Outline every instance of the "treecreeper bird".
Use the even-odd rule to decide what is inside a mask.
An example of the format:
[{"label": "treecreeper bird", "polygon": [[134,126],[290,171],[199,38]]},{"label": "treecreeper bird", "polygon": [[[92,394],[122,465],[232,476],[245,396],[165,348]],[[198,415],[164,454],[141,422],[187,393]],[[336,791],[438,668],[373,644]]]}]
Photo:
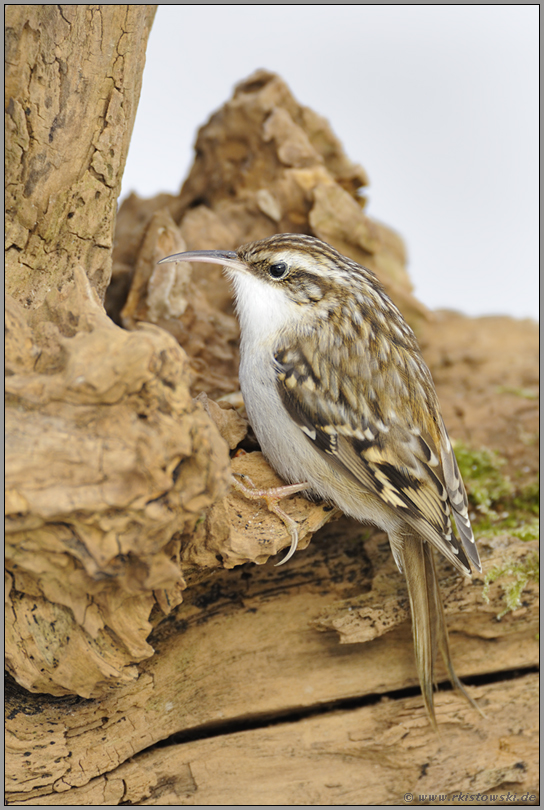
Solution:
[{"label": "treecreeper bird", "polygon": [[[281,234],[242,246],[235,251],[197,251],[181,253],[162,260],[221,264],[232,282],[241,329],[240,383],[248,417],[265,457],[286,482],[305,485],[307,495],[334,503],[347,515],[386,531],[396,564],[406,578],[411,609],[416,664],[426,709],[432,725],[436,728],[433,698],[434,662],[439,649],[453,685],[474,705],[453,669],[433,550],[438,549],[462,574],[470,575],[472,565],[482,570],[469,519],[466,493],[440,411],[434,384],[413,333],[372,272],[314,237],[296,234]],[[289,555],[297,548],[295,534]],[[452,517],[460,536],[453,532]]]}]

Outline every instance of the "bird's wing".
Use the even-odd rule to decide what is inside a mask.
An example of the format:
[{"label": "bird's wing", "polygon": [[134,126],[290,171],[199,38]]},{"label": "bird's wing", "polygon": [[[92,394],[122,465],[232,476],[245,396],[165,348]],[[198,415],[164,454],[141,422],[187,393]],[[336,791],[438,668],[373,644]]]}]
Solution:
[{"label": "bird's wing", "polygon": [[[429,372],[419,354],[414,362],[414,347],[395,346],[392,350],[394,362],[380,365],[373,355],[354,351],[353,347],[331,347],[338,355],[336,363],[312,353],[316,341],[301,341],[275,353],[277,384],[284,405],[309,442],[335,466],[359,484],[363,490],[373,493],[394,510],[400,511],[407,522],[440,551],[463,573],[470,573],[469,559],[481,570],[468,515],[466,494],[452,449],[439,412],[437,399]],[[460,533],[460,542],[452,531],[452,511]]]}]

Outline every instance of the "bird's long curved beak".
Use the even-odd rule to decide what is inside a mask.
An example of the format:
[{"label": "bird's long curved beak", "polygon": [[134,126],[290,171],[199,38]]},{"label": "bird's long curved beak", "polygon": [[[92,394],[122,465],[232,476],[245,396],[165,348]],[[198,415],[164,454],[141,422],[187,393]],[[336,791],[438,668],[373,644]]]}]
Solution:
[{"label": "bird's long curved beak", "polygon": [[200,251],[189,251],[168,256],[159,261],[158,264],[173,262],[200,262],[216,264],[236,270],[247,270],[247,267],[234,251],[204,250]]}]

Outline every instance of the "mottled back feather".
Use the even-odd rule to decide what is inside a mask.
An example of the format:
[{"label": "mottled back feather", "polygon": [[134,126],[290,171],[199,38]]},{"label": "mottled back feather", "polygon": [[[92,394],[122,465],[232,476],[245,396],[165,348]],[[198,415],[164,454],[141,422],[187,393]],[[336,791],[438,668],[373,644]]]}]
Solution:
[{"label": "mottled back feather", "polygon": [[[467,511],[467,498],[450,442],[444,427],[430,375],[420,355],[415,338],[403,334],[389,350],[381,349],[380,329],[359,330],[357,342],[345,339],[340,330],[323,330],[318,339],[312,334],[299,335],[295,343],[291,335],[288,346],[280,346],[275,353],[278,386],[281,398],[289,414],[318,452],[360,484],[361,488],[376,495],[393,509],[400,510],[406,521],[439,550],[462,572],[470,573],[469,559],[479,568],[479,563]],[[452,511],[460,533],[460,541],[453,535]],[[379,394],[385,385],[390,393],[386,400]],[[391,372],[391,356],[395,364]]]}]

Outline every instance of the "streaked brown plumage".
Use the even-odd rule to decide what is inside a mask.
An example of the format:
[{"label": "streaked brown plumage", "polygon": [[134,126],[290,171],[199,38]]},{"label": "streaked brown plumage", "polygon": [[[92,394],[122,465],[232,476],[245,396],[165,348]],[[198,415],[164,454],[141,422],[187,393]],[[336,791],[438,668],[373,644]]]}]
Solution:
[{"label": "streaked brown plumage", "polygon": [[[233,282],[241,328],[240,381],[248,416],[266,457],[283,478],[290,483],[307,482],[310,494],[329,501],[360,521],[374,524],[387,531],[395,561],[406,578],[411,607],[416,662],[426,708],[432,724],[436,725],[433,702],[434,660],[439,649],[454,685],[472,702],[453,670],[442,603],[434,564],[433,547],[442,553],[463,574],[470,575],[471,564],[482,570],[468,515],[466,494],[442,418],[431,375],[422,357],[415,336],[372,273],[319,240],[305,235],[283,234],[242,246],[235,252],[201,251],[178,254],[162,261],[204,261],[222,264]],[[459,532],[459,540],[453,532],[452,516]],[[297,548],[295,537],[288,558]]]}]

